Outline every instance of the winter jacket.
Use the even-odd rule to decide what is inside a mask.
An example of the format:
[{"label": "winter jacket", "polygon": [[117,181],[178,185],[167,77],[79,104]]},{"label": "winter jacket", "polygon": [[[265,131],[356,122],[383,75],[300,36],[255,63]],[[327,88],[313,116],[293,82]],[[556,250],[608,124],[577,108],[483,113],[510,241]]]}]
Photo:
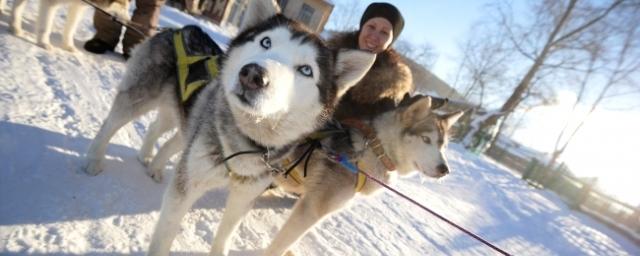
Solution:
[{"label": "winter jacket", "polygon": [[[400,102],[405,94],[414,90],[411,72],[408,66],[401,60],[401,56],[390,47],[388,49],[378,54],[372,67],[362,80],[349,90],[339,103],[334,115],[336,119],[341,120],[347,118],[369,119],[394,107]],[[338,33],[332,36],[327,42],[328,46],[335,49],[340,48],[358,49],[357,42],[357,31]]]}]

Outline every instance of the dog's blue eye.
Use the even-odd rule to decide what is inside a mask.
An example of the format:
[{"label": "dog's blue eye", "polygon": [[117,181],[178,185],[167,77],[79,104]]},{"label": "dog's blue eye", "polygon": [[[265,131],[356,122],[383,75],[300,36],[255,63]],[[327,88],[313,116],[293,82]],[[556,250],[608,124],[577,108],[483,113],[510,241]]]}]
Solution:
[{"label": "dog's blue eye", "polygon": [[267,49],[271,48],[271,41],[269,37],[263,37],[265,38],[261,39],[260,44],[263,48]]},{"label": "dog's blue eye", "polygon": [[299,67],[298,68],[298,72],[299,72],[303,75],[309,77],[313,77],[313,73],[312,68],[308,65],[303,65]]},{"label": "dog's blue eye", "polygon": [[424,143],[429,144],[431,144],[431,139],[427,136],[421,136],[422,139]]}]

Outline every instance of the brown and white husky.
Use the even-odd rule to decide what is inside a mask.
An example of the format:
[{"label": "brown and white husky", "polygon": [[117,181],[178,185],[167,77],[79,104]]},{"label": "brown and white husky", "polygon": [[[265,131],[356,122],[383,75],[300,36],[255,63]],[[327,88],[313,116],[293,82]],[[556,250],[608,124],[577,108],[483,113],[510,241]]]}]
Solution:
[{"label": "brown and white husky", "polygon": [[[389,184],[397,176],[404,176],[417,172],[433,178],[439,178],[448,174],[450,170],[444,154],[448,141],[450,127],[462,116],[463,112],[457,112],[446,114],[437,114],[432,111],[442,102],[433,102],[429,96],[415,96],[402,101],[404,105],[381,115],[368,122],[364,121],[355,127],[347,122],[347,126],[352,126],[343,133],[335,133],[330,137],[323,139],[322,145],[325,150],[315,150],[307,164],[306,177],[300,175],[305,164],[298,165],[289,176],[276,176],[276,183],[286,191],[302,195],[295,205],[291,214],[266,251],[264,255],[283,255],[290,247],[323,218],[347,206],[356,194],[371,195],[382,187],[365,176],[353,173],[334,161],[327,154],[327,150],[338,152],[352,152],[351,159],[358,167],[377,179]],[[307,147],[302,147],[294,158],[300,158]]]}]

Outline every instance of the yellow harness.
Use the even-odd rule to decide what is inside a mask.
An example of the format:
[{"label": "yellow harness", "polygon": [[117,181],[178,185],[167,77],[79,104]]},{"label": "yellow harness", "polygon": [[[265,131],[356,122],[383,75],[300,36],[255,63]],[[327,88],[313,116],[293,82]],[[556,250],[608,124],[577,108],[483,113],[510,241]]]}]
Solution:
[{"label": "yellow harness", "polygon": [[[192,94],[218,75],[217,56],[188,56],[186,52],[181,29],[174,33],[173,39],[177,58],[178,78],[181,101],[185,102],[190,98]],[[209,78],[197,78],[196,80],[187,82],[189,75],[191,65],[203,61],[209,76]]]},{"label": "yellow harness", "polygon": [[[355,189],[356,193],[361,192],[366,183],[367,179],[365,175],[360,172],[359,172],[357,176],[357,181],[355,187]],[[304,179],[300,174],[297,169],[298,168],[294,169],[289,173],[287,177],[289,177],[295,182],[300,185],[302,185],[304,181]],[[359,162],[358,163],[357,165],[359,169],[363,169],[364,165]],[[288,165],[290,161],[287,159],[288,160],[284,160],[285,165]]]}]

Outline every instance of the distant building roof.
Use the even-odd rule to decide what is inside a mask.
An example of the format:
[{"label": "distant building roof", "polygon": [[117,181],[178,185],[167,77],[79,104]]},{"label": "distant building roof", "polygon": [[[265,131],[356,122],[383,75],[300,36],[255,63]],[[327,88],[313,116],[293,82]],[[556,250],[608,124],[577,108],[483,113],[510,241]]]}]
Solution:
[{"label": "distant building roof", "polygon": [[445,108],[452,110],[463,110],[476,107],[476,106],[469,102],[453,88],[423,66],[408,58],[403,56],[403,59],[407,64],[411,70],[416,93],[448,98],[449,102]]},{"label": "distant building roof", "polygon": [[432,73],[421,65],[417,63],[411,59],[405,57],[404,60],[408,65],[412,72],[415,87],[417,92],[428,94],[436,94],[437,96],[444,97],[448,98],[452,100],[462,101],[466,102],[466,99],[461,95],[454,89],[445,82]]}]

